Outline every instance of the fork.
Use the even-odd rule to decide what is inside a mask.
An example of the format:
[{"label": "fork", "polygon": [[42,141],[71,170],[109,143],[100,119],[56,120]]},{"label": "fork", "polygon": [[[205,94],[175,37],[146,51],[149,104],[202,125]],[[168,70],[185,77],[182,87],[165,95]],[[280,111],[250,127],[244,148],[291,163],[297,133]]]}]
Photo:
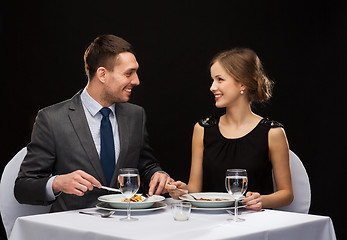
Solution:
[{"label": "fork", "polygon": [[80,214],[84,214],[97,216],[101,216],[102,218],[106,218],[112,215],[117,211],[113,210],[108,212],[103,214],[90,212],[79,211]]},{"label": "fork", "polygon": [[191,196],[194,200],[198,200],[194,195],[190,194],[187,195]]},{"label": "fork", "polygon": [[150,194],[146,194],[147,197],[141,202],[145,202],[150,198],[152,197],[148,195]]}]

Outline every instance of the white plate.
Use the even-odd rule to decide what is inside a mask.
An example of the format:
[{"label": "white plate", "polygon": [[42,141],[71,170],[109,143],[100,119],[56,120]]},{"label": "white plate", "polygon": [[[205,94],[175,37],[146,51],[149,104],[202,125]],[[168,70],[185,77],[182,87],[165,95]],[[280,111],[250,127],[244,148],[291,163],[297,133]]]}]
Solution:
[{"label": "white plate", "polygon": [[[181,200],[189,201],[194,206],[200,208],[214,208],[215,211],[215,208],[229,208],[233,206],[235,201],[230,194],[226,193],[210,192],[203,192],[201,193],[197,193],[185,194],[181,196],[180,197]],[[202,198],[207,199],[211,199],[211,201],[201,200],[195,200],[191,195],[198,199]],[[226,200],[217,201],[214,199],[219,199],[217,198],[222,199],[228,199]]]},{"label": "white plate", "polygon": [[[156,210],[162,209],[167,207],[167,204],[166,204],[162,202],[155,202],[151,207],[147,208],[143,208],[131,209],[131,212],[151,211]],[[96,208],[109,211],[115,210],[125,212],[123,211],[127,211],[126,209],[122,209],[114,208],[113,207],[109,205],[110,204],[105,202],[101,202],[96,205]]]},{"label": "white plate", "polygon": [[[125,197],[121,194],[112,194],[108,195],[104,195],[99,197],[98,200],[102,202],[108,203],[111,207],[118,209],[126,209],[128,204],[128,202],[122,202],[123,198]],[[151,207],[154,203],[159,202],[165,200],[165,197],[157,195],[153,195],[147,201],[143,202],[131,202],[130,204],[132,209],[142,209]]]},{"label": "white plate", "polygon": [[[195,210],[211,211],[227,210],[233,210],[235,207],[234,206],[230,207],[213,208],[209,207],[210,208],[196,207],[194,206],[190,209]],[[237,207],[239,208],[237,209],[244,208],[246,207],[246,205],[241,205]]]}]

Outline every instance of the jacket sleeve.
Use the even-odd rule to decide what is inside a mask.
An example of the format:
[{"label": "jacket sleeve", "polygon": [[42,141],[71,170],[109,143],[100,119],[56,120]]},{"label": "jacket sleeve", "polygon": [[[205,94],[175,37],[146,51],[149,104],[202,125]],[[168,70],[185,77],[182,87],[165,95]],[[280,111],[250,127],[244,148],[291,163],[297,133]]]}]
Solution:
[{"label": "jacket sleeve", "polygon": [[48,205],[51,203],[47,201],[45,188],[47,182],[51,175],[55,160],[54,136],[50,128],[49,113],[41,109],[38,114],[34,125],[31,140],[27,147],[27,154],[22,163],[15,183],[14,194],[18,202],[23,204],[40,205]]}]

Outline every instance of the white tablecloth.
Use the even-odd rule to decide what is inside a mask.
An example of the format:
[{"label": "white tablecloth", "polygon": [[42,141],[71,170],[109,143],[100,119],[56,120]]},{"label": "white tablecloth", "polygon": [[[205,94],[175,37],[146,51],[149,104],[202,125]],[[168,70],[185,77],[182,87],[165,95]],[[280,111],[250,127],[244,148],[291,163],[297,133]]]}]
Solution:
[{"label": "white tablecloth", "polygon": [[[98,216],[92,216],[80,214],[76,211],[72,211],[23,217],[17,219],[9,240],[15,240],[48,239],[52,240],[59,239],[89,240],[96,239],[114,240],[115,239],[134,239],[138,240],[149,239],[153,240],[158,239],[194,239],[205,240],[217,239],[260,240],[264,239],[269,240],[301,240],[335,240],[336,238],[332,222],[330,217],[285,212],[272,210],[266,210],[262,212],[244,214],[245,222],[230,222],[226,220],[231,217],[224,211],[217,212],[192,210],[190,220],[185,222],[180,222],[174,221],[169,207],[161,210],[133,213],[140,220],[135,222],[123,222],[118,220],[126,214],[123,212],[119,212],[108,218],[102,218]],[[169,204],[176,200],[168,199],[164,201]],[[85,210],[88,211],[100,211],[95,208]]]}]

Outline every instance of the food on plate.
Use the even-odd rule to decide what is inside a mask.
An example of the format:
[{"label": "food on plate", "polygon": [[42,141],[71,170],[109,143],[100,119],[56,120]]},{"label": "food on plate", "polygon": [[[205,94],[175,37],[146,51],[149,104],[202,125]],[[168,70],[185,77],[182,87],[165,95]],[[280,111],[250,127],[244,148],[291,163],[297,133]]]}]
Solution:
[{"label": "food on plate", "polygon": [[230,201],[230,199],[216,198],[200,198],[196,200],[205,201]]},{"label": "food on plate", "polygon": [[211,199],[207,198],[200,198],[196,200],[207,201],[213,201]]},{"label": "food on plate", "polygon": [[[134,194],[136,195],[133,195],[130,199],[131,202],[143,202],[142,196],[140,195]],[[128,202],[128,198],[124,198],[123,200],[122,198],[122,202]]]}]

